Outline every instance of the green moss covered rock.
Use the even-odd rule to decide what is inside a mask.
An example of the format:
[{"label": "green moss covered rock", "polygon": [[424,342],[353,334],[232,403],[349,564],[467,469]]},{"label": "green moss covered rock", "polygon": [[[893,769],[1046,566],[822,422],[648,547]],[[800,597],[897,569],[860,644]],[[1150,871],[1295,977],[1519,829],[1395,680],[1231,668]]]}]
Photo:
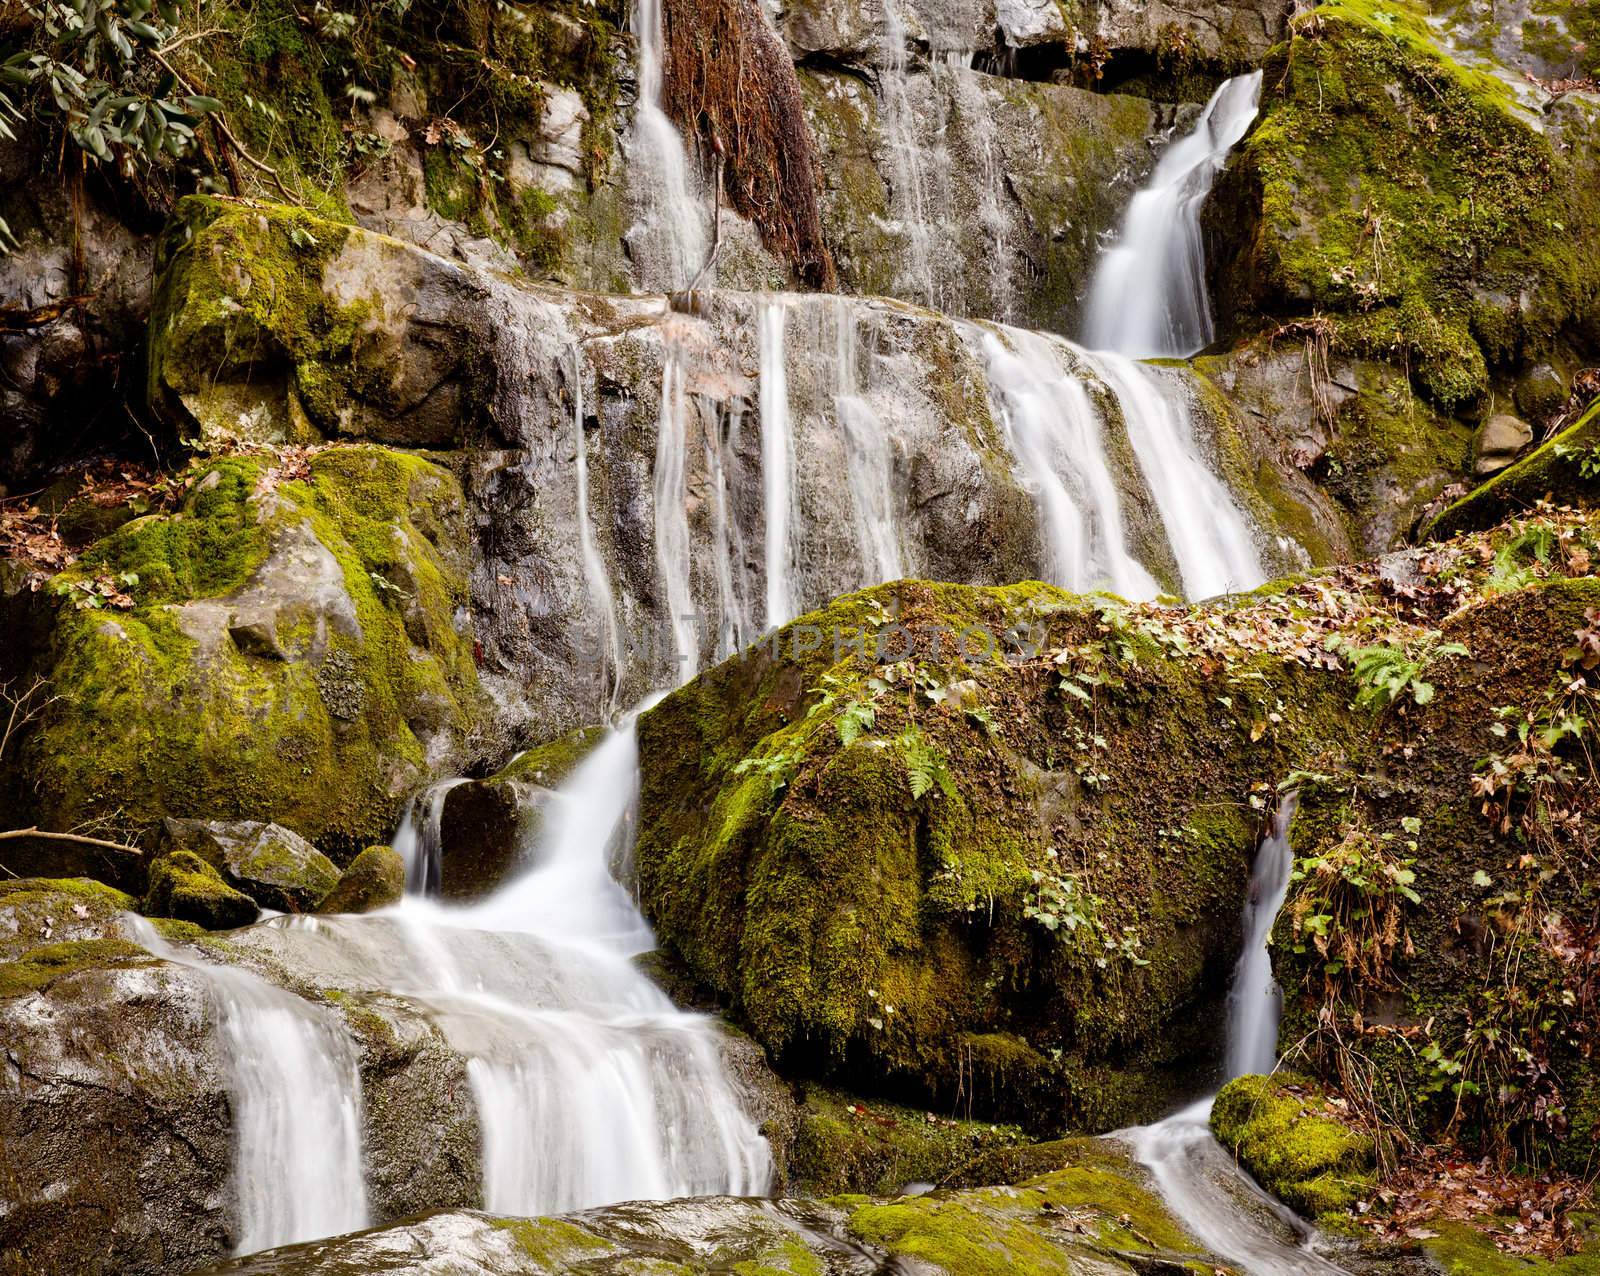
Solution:
[{"label": "green moss covered rock", "polygon": [[168,818],[162,822],[162,844],[167,848],[191,851],[216,868],[230,885],[247,894],[263,906],[279,911],[304,912],[313,910],[340,880],[338,869],[309,842],[279,825],[254,821],[212,821]]},{"label": "green moss covered rock", "polygon": [[1332,323],[1338,348],[1386,359],[1406,368],[1426,397],[1449,412],[1482,401],[1498,368],[1513,374],[1571,343],[1593,343],[1600,257],[1573,248],[1600,235],[1593,148],[1582,125],[1570,144],[1522,106],[1509,85],[1489,69],[1453,58],[1428,23],[1427,6],[1399,0],[1333,0],[1302,12],[1266,62],[1260,122],[1242,147],[1238,176],[1212,211],[1219,231],[1235,235],[1247,227],[1246,250],[1224,267],[1225,293],[1242,313],[1319,315]]},{"label": "green moss covered rock", "polygon": [[113,811],[123,826],[148,831],[166,816],[278,821],[340,856],[389,834],[404,797],[456,754],[479,696],[470,636],[458,629],[457,611],[467,595],[461,492],[450,474],[421,459],[370,446],[321,451],[294,478],[257,457],[232,457],[199,468],[178,511],[137,519],[94,548],[48,586],[57,603],[53,634],[38,663],[57,696],[29,739],[22,761],[42,828],[69,828]]},{"label": "green moss covered rock", "polygon": [[249,896],[228,885],[215,867],[192,852],[177,851],[158,859],[151,865],[149,887],[139,909],[146,915],[189,922],[209,930],[231,929],[250,924],[259,915],[259,906]]},{"label": "green moss covered rock", "polygon": [[[1112,1125],[1158,1111],[1193,1080],[1194,1061],[1215,1059],[1223,977],[1238,943],[1238,908],[1258,827],[1248,798],[1278,782],[1297,758],[1340,747],[1360,731],[1342,677],[1263,657],[1233,669],[1169,657],[1160,637],[1125,618],[1121,606],[1032,584],[992,590],[907,582],[846,597],[680,689],[641,719],[642,815],[636,850],[642,900],[660,935],[776,1056],[810,1072],[844,1069],[925,1095],[964,1095],[983,1113]],[[916,652],[905,660],[852,653],[848,637],[890,626]],[[1038,663],[1000,644],[1030,627],[1063,664]]]},{"label": "green moss covered rock", "polygon": [[1334,1107],[1318,1087],[1290,1074],[1247,1076],[1230,1081],[1217,1096],[1210,1116],[1213,1132],[1265,1189],[1307,1217],[1342,1213],[1371,1191],[1377,1178],[1373,1138],[1349,1126],[1347,1110]]},{"label": "green moss covered rock", "polygon": [[355,857],[332,890],[320,903],[318,911],[325,914],[370,912],[398,903],[405,892],[405,865],[399,854],[390,845],[369,846]]},{"label": "green moss covered rock", "polygon": [[117,915],[136,907],[133,896],[89,878],[48,879],[26,878],[0,882],[0,959],[14,957],[40,945],[110,937],[117,934]]}]

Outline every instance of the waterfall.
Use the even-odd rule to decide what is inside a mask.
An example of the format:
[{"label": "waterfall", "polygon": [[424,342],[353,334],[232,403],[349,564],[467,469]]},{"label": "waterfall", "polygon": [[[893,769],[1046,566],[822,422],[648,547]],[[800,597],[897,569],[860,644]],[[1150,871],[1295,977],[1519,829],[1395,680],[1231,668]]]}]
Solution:
[{"label": "waterfall", "polygon": [[761,423],[765,535],[766,629],[773,630],[793,619],[791,522],[793,495],[794,448],[785,363],[785,333],[787,310],[782,300],[772,299],[761,305],[758,322],[759,352],[759,400]]},{"label": "waterfall", "polygon": [[699,669],[699,641],[690,582],[691,539],[688,525],[686,473],[688,396],[685,385],[684,354],[678,341],[669,333],[665,340],[654,476],[654,536],[657,567],[664,585],[676,683],[681,685],[694,677]]},{"label": "waterfall", "polygon": [[[1118,1132],[1133,1147],[1137,1160],[1151,1171],[1155,1186],[1176,1218],[1209,1249],[1250,1276],[1347,1276],[1343,1269],[1316,1253],[1317,1234],[1312,1227],[1263,1191],[1213,1138],[1208,1127],[1214,1095],[1191,1105],[1155,1124]],[[1258,849],[1243,912],[1243,945],[1233,973],[1228,999],[1225,1069],[1228,1079],[1249,1072],[1271,1072],[1277,1061],[1276,1041],[1281,999],[1271,968],[1270,935],[1286,895],[1294,857],[1288,834],[1296,803],[1291,794],[1284,799]]]},{"label": "waterfall", "polygon": [[957,101],[957,111],[968,123],[974,148],[980,156],[982,169],[981,200],[977,219],[991,241],[988,247],[988,274],[990,313],[996,320],[1007,321],[1013,317],[1015,301],[1011,264],[1012,252],[1009,242],[1010,221],[1006,206],[1005,185],[993,108],[987,99],[983,76],[971,69],[971,58],[970,54],[963,56],[951,55],[951,70]]},{"label": "waterfall", "polygon": [[[485,1205],[498,1213],[537,1216],[628,1200],[711,1194],[759,1194],[770,1190],[771,1152],[724,1075],[714,1025],[703,1016],[680,1012],[631,960],[655,945],[650,930],[612,869],[629,858],[638,784],[636,718],[647,704],[624,715],[548,801],[523,873],[479,904],[453,907],[410,895],[398,909],[363,916],[281,918],[236,936],[236,943],[259,942],[284,964],[313,970],[319,985],[355,992],[383,992],[417,998],[457,1051],[463,1052],[481,1130]],[[352,1094],[348,1083],[326,1093]]]},{"label": "waterfall", "polygon": [[719,603],[718,632],[715,654],[718,660],[726,659],[742,649],[757,634],[750,616],[749,598],[750,591],[745,569],[745,545],[742,533],[732,514],[732,493],[728,477],[728,458],[738,450],[743,417],[742,411],[735,406],[726,417],[726,438],[720,430],[707,432],[705,444],[712,499],[713,560]]},{"label": "waterfall", "polygon": [[1188,597],[1202,598],[1254,588],[1265,580],[1248,519],[1197,449],[1191,413],[1182,389],[1165,370],[1139,364],[1119,354],[1085,351],[1083,357],[1109,388],[1121,406],[1127,433],[1141,470],[1153,494]]},{"label": "waterfall", "polygon": [[707,215],[696,192],[684,141],[663,110],[664,33],[662,23],[662,0],[634,0],[632,23],[637,41],[638,102],[630,148],[635,169],[629,186],[646,194],[646,209],[627,235],[642,282],[669,290],[688,287],[706,262],[708,249]]},{"label": "waterfall", "polygon": [[835,345],[835,412],[845,438],[847,469],[857,541],[866,578],[859,583],[864,586],[902,579],[906,574],[896,513],[892,444],[886,423],[863,393],[855,328],[849,304],[842,298],[835,300],[833,310]]},{"label": "waterfall", "polygon": [[1037,504],[1046,549],[1045,573],[1051,581],[1078,592],[1105,586],[1130,599],[1150,599],[1159,592],[1153,577],[1126,550],[1118,489],[1109,468],[1097,413],[1080,381],[1062,369],[1051,340],[1035,332],[982,330],[981,349],[1009,450]]},{"label": "waterfall", "polygon": [[417,894],[438,895],[440,887],[441,824],[443,805],[451,789],[465,781],[458,777],[435,782],[411,798],[406,807],[393,841],[393,847],[400,855],[406,867],[406,890]]},{"label": "waterfall", "polygon": [[[573,409],[577,506],[576,517],[585,578],[592,600],[601,616],[606,656],[602,659],[602,685],[609,672],[610,686],[603,699],[602,716],[609,718],[617,710],[617,699],[625,673],[620,632],[609,574],[596,542],[589,511],[587,454],[583,404],[583,362],[580,348],[575,343],[572,350],[574,367]],[[609,658],[609,670],[603,661]]]},{"label": "waterfall", "polygon": [[243,969],[210,965],[169,945],[146,919],[130,915],[125,920],[133,939],[154,955],[197,972],[205,981],[219,1016],[219,1045],[226,1062],[233,1131],[239,1232],[234,1252],[243,1254],[360,1229],[370,1225],[362,1163],[361,1128],[361,1083],[353,1042],[339,1018]]},{"label": "waterfall", "polygon": [[1102,255],[1089,289],[1084,334],[1087,345],[1139,358],[1191,356],[1213,341],[1214,330],[1205,278],[1205,257],[1200,228],[1201,207],[1232,148],[1241,140],[1256,116],[1263,74],[1257,71],[1227,81],[1217,89],[1192,131],[1165,151],[1147,185],[1132,199],[1115,245]]},{"label": "waterfall", "polygon": [[[936,309],[941,301],[934,259],[933,232],[928,210],[924,150],[917,132],[918,113],[911,99],[908,59],[908,33],[897,0],[883,0],[884,24],[881,47],[884,61],[879,73],[883,143],[889,159],[891,203],[896,220],[905,233],[907,254],[896,288],[900,295],[915,298]],[[943,156],[933,155],[935,171],[941,169]]]}]

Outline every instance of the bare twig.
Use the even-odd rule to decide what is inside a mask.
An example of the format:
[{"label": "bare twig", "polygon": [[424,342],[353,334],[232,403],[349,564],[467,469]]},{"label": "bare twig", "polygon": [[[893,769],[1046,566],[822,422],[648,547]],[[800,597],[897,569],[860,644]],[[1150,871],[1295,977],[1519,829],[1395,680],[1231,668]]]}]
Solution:
[{"label": "bare twig", "polygon": [[142,856],[143,852],[139,847],[124,843],[77,834],[42,831],[35,827],[0,831],[0,841],[26,839],[64,842],[129,853]]}]

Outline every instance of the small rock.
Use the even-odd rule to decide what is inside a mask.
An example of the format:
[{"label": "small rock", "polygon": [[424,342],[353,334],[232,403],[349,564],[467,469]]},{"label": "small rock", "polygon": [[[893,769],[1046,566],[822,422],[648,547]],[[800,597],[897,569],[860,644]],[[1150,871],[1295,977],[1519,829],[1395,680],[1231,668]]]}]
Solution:
[{"label": "small rock", "polygon": [[336,866],[303,837],[278,825],[251,821],[211,821],[169,818],[163,821],[165,844],[173,849],[191,852],[220,872],[224,879],[263,906],[287,912],[311,912],[338,884],[340,875]]},{"label": "small rock", "polygon": [[1524,421],[1513,415],[1502,413],[1489,417],[1479,429],[1475,437],[1474,446],[1476,457],[1475,472],[1480,475],[1492,474],[1510,465],[1517,453],[1533,441],[1533,429]]},{"label": "small rock", "polygon": [[350,864],[335,887],[320,904],[317,911],[325,914],[370,912],[398,903],[403,896],[405,881],[405,865],[399,853],[386,844],[366,847]]},{"label": "small rock", "polygon": [[1524,417],[1534,421],[1543,421],[1555,415],[1565,406],[1568,396],[1567,386],[1561,374],[1550,364],[1539,364],[1518,378],[1514,390],[1514,399],[1518,412]]},{"label": "small rock", "polygon": [[178,850],[157,860],[150,869],[148,889],[139,910],[148,916],[172,918],[190,922],[212,930],[231,929],[247,925],[256,920],[260,910],[253,899],[228,885],[213,866],[193,852]]}]

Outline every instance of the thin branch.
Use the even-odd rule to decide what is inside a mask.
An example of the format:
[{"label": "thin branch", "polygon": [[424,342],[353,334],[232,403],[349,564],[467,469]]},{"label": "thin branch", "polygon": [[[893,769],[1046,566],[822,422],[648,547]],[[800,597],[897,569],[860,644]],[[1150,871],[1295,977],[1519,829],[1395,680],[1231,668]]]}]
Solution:
[{"label": "thin branch", "polygon": [[0,831],[0,841],[23,839],[36,839],[50,841],[57,841],[125,852],[141,856],[145,853],[138,847],[128,844],[76,834],[42,831],[35,827]]}]

